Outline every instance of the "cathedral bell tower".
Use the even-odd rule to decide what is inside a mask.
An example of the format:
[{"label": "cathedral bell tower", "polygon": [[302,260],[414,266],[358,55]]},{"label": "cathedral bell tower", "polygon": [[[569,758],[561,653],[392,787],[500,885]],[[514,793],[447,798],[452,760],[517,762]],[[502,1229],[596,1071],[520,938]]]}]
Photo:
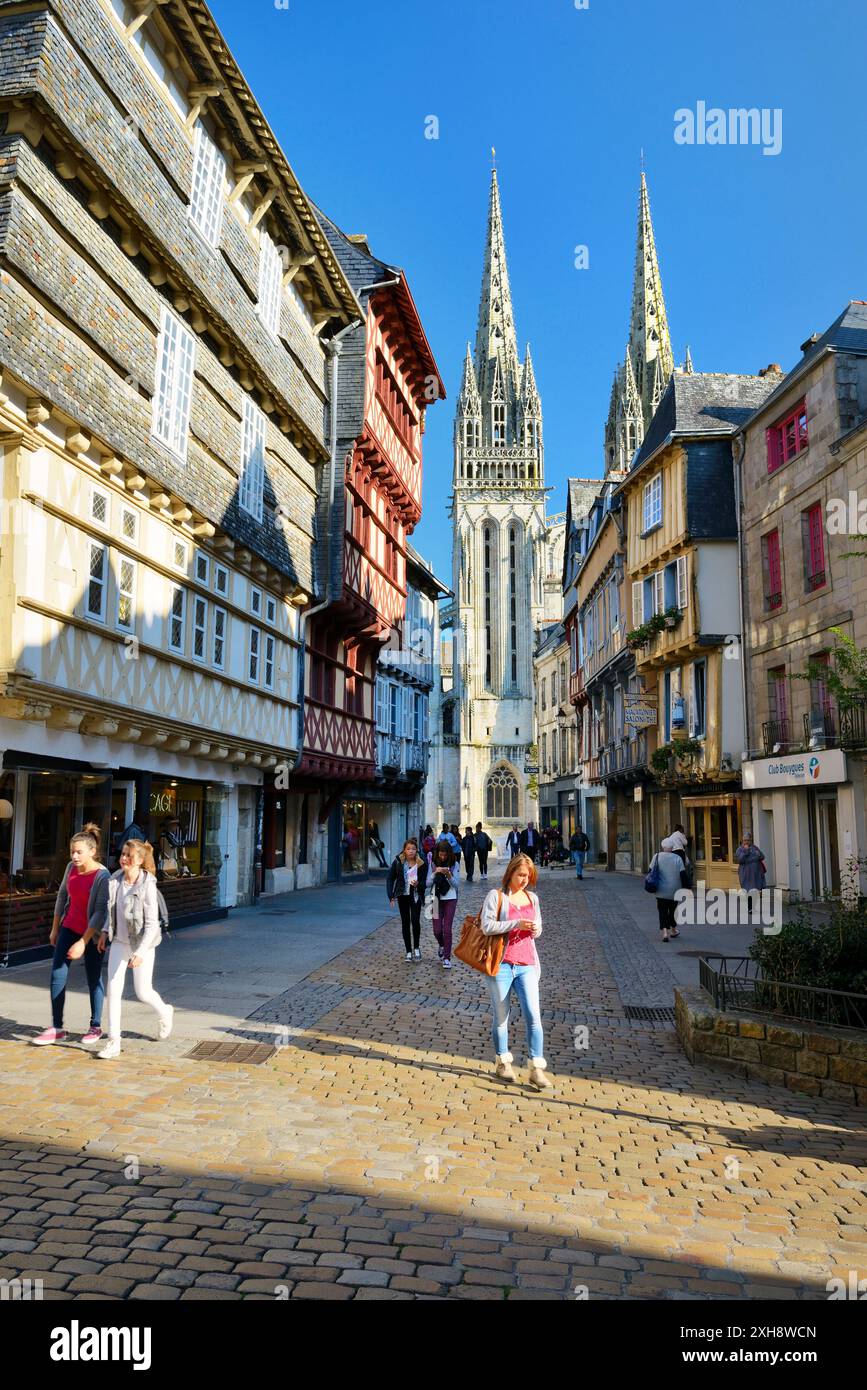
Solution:
[{"label": "cathedral bell tower", "polygon": [[450,742],[444,749],[444,812],[464,825],[482,820],[492,835],[517,820],[537,819],[536,804],[527,797],[527,752],[533,740],[533,647],[536,629],[543,621],[545,502],[542,406],[528,346],[522,365],[518,353],[496,170],[492,171],[486,245],[474,354],[467,348],[455,417],[453,491],[453,688],[444,698],[453,705],[447,716]]}]

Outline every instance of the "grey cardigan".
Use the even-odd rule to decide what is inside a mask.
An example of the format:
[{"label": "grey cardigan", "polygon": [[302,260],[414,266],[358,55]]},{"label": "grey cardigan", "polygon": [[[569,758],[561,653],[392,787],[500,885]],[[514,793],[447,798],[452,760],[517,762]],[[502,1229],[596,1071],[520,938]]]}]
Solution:
[{"label": "grey cardigan", "polygon": [[[156,878],[142,869],[140,877],[131,887],[126,900],[126,925],[132,953],[144,952],[159,945],[162,937],[158,906]],[[108,938],[109,943],[113,942],[117,929],[117,904],[124,870],[117,870],[110,878],[108,885],[108,898],[102,931]]]},{"label": "grey cardigan", "polygon": [[[110,871],[99,865],[90,892],[88,902],[88,929],[99,934],[102,930],[108,905]],[[54,911],[55,918],[61,925],[71,902],[67,886],[68,878],[74,867],[71,861],[67,867],[57,895]]]},{"label": "grey cardigan", "polygon": [[[481,914],[481,928],[484,934],[502,934],[511,930],[515,921],[508,918],[509,904],[509,896],[501,890],[494,889],[489,892],[484,901]],[[542,923],[538,897],[534,893],[527,891],[533,909],[527,911],[527,920],[533,919],[541,931]],[[498,895],[502,897],[499,916],[497,912]]]}]

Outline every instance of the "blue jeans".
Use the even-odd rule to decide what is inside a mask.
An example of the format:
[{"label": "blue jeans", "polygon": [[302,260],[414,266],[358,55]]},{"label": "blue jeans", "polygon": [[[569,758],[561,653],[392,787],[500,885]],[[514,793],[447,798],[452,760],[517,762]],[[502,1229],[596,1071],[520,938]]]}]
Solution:
[{"label": "blue jeans", "polygon": [[[81,940],[80,936],[61,925],[59,930],[52,963],[50,987],[53,1027],[62,1030],[66,987],[70,963],[67,958],[67,953],[73,943]],[[98,951],[95,941],[91,941],[86,945],[83,958],[90,997],[91,1015],[91,1026],[100,1027],[105,994],[102,972],[105,957]]]},{"label": "blue jeans", "polygon": [[539,1001],[539,977],[535,966],[509,963],[503,961],[496,975],[487,977],[493,1015],[492,1037],[496,1054],[501,1055],[509,1051],[508,1041],[509,1001],[510,992],[514,988],[519,1000],[527,1031],[530,1058],[543,1058],[543,1031],[541,1021]]},{"label": "blue jeans", "polygon": [[587,851],[572,851],[572,857],[576,867],[576,877],[583,877],[583,870],[587,855]]}]

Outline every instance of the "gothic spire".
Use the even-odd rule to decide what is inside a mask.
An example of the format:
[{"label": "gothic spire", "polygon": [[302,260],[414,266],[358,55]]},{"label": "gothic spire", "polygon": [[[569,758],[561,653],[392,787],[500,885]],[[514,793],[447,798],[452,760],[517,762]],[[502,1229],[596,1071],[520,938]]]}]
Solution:
[{"label": "gothic spire", "polygon": [[462,383],[458,400],[458,412],[467,415],[477,415],[481,413],[481,405],[469,343],[467,343],[464,365]]},{"label": "gothic spire", "polygon": [[517,400],[520,388],[520,373],[502,222],[496,169],[492,171],[486,249],[480,300],[475,355],[475,369],[479,391],[483,401],[489,401],[497,362],[505,388],[507,401]]},{"label": "gothic spire", "polygon": [[524,414],[541,414],[541,401],[536,382],[529,343],[527,344],[522,377],[521,405]]},{"label": "gothic spire", "polygon": [[690,346],[687,344],[685,359],[683,369],[684,374],[694,374],[694,369]]},{"label": "gothic spire", "polygon": [[642,169],[640,187],[636,254],[629,341],[629,348],[637,385],[643,401],[646,427],[651,416],[654,364],[658,358],[663,390],[672,372],[674,366],[645,175]]}]

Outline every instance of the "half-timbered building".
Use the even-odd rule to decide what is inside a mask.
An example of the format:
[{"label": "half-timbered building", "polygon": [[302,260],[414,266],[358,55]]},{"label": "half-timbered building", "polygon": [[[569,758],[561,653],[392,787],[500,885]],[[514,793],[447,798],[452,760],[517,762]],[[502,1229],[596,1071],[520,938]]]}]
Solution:
[{"label": "half-timbered building", "polygon": [[367,872],[370,812],[366,801],[376,779],[375,690],[377,655],[404,617],[407,597],[407,544],[421,516],[422,446],[426,408],[446,393],[403,270],[376,259],[362,235],[349,236],[319,211],[319,224],[362,307],[362,321],[340,338],[333,361],[335,456],[340,463],[319,502],[319,558],[325,594],[308,620],[303,757],[291,782],[302,798],[296,883],[300,884]]}]

